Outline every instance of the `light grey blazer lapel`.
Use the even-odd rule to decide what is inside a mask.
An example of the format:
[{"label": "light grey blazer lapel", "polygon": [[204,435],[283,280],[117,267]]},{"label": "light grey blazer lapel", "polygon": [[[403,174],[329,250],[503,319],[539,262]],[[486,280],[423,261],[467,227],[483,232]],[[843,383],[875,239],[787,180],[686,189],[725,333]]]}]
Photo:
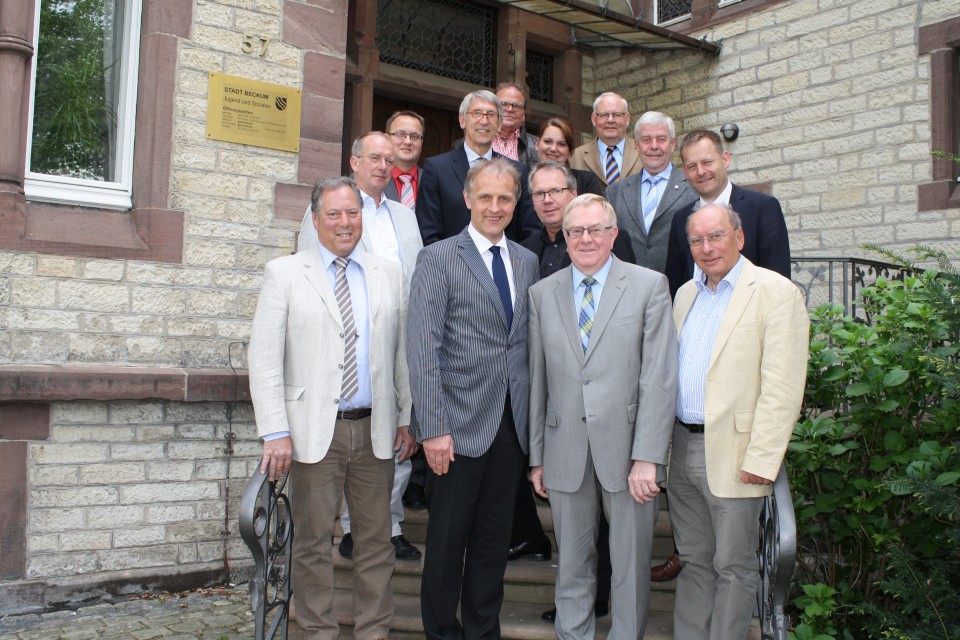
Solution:
[{"label": "light grey blazer lapel", "polygon": [[624,293],[626,286],[626,275],[622,268],[622,264],[615,256],[611,256],[613,261],[608,276],[607,282],[604,286],[600,301],[596,313],[587,350],[583,361],[589,360],[604,330],[609,323]]},{"label": "light grey blazer lapel", "polygon": [[317,252],[310,253],[306,262],[304,263],[305,277],[320,297],[327,310],[341,328],[343,327],[339,308],[320,254]]},{"label": "light grey blazer lapel", "polygon": [[569,265],[559,273],[565,273],[565,277],[558,278],[554,291],[554,300],[557,307],[556,316],[559,317],[572,349],[581,367],[585,359],[579,335],[579,325],[572,284],[572,269]]},{"label": "light grey blazer lapel", "polygon": [[657,208],[654,219],[661,216],[670,209],[684,191],[682,184],[686,182],[686,178],[681,168],[674,166],[662,197]]}]

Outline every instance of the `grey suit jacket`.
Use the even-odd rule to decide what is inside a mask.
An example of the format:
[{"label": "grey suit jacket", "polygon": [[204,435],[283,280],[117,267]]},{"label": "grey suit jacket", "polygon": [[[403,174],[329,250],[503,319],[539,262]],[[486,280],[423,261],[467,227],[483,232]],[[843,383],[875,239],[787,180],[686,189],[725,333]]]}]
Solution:
[{"label": "grey suit jacket", "polygon": [[467,230],[458,235],[429,245],[420,254],[411,286],[407,349],[414,402],[414,416],[411,423],[420,441],[447,434],[453,435],[455,454],[478,457],[488,450],[498,430],[503,413],[505,398],[509,392],[515,426],[521,447],[526,451],[528,439],[529,384],[527,334],[527,291],[537,278],[538,268],[536,256],[518,244],[508,240],[508,251],[514,275],[515,297],[512,326],[507,329],[503,306],[495,284]]},{"label": "grey suit jacket", "polygon": [[[389,210],[397,236],[401,255],[404,280],[408,287],[411,279],[418,255],[423,246],[415,214],[412,210],[395,201],[388,199],[383,200]],[[300,234],[298,240],[297,253],[317,249],[319,243],[316,231],[313,225],[309,205],[301,224]],[[368,230],[369,226],[365,222],[359,246],[363,251],[374,254],[372,236]]]},{"label": "grey suit jacket", "polygon": [[530,290],[529,325],[531,390],[530,407],[530,466],[543,466],[545,488],[566,492],[576,491],[584,479],[587,451],[591,454],[596,474],[605,491],[614,492],[627,490],[627,478],[634,459],[658,464],[658,479],[663,481],[676,410],[678,365],[677,344],[667,280],[662,274],[622,262],[615,256],[599,302],[586,354],[581,347],[570,266],[535,284]]},{"label": "grey suit jacket", "polygon": [[645,229],[643,222],[642,201],[641,196],[642,172],[620,180],[607,188],[606,197],[616,211],[619,228],[628,235],[638,264],[664,274],[670,237],[671,224],[674,214],[697,200],[698,194],[689,184],[682,170],[678,167],[673,167],[671,174],[654,216],[649,233]]}]

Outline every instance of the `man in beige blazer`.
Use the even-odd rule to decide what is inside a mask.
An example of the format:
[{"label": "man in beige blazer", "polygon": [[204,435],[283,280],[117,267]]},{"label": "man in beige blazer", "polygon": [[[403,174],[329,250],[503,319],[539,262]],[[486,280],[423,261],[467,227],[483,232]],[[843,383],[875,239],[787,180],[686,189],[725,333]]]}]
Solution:
[{"label": "man in beige blazer", "polygon": [[725,205],[707,205],[689,216],[686,236],[694,259],[704,275],[681,286],[675,299],[674,318],[678,332],[680,365],[676,424],[674,429],[668,488],[672,522],[682,567],[677,582],[674,616],[674,637],[678,640],[744,640],[751,620],[759,576],[756,552],[759,544],[758,521],[762,503],[779,471],[802,402],[808,354],[809,320],[799,289],[783,276],[756,266],[739,254],[745,242],[739,216]]},{"label": "man in beige blazer", "polygon": [[613,207],[602,197],[587,193],[572,200],[564,210],[563,227],[572,264],[529,288],[530,405],[530,447],[531,481],[538,494],[550,500],[559,553],[556,593],[556,636],[561,640],[594,638],[598,523],[601,510],[609,522],[609,544],[612,567],[610,638],[643,638],[647,618],[653,533],[658,510],[659,483],[665,479],[667,456],[674,418],[677,371],[677,348],[666,277],[651,270],[622,262],[610,254],[618,231]]},{"label": "man in beige blazer", "polygon": [[394,473],[393,454],[406,459],[416,446],[408,430],[411,403],[404,349],[406,309],[402,271],[398,263],[358,250],[362,227],[360,192],[350,178],[329,178],[318,183],[313,192],[313,222],[319,242],[318,248],[268,262],[254,319],[249,352],[249,375],[258,433],[264,442],[263,468],[273,480],[289,472],[294,488],[292,507],[296,527],[292,570],[298,622],[312,640],[335,640],[340,632],[333,607],[332,535],[342,495],[355,507],[353,522],[357,546],[353,565],[354,636],[359,640],[386,639],[393,612],[391,577],[394,567],[394,548],[390,540],[390,492]]},{"label": "man in beige blazer", "polygon": [[597,138],[575,149],[570,160],[570,167],[579,170],[590,170],[598,176],[603,189],[621,179],[641,172],[643,167],[640,158],[640,153],[633,144],[627,144],[626,134],[630,121],[630,115],[627,101],[616,93],[608,92],[600,95],[594,102],[591,118]]}]

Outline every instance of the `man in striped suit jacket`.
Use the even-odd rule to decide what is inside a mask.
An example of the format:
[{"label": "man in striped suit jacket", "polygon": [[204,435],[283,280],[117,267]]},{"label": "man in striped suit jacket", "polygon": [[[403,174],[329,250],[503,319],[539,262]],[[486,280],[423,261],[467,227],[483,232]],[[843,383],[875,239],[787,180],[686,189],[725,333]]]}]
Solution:
[{"label": "man in striped suit jacket", "polygon": [[[537,278],[537,257],[504,236],[520,194],[520,172],[510,160],[496,158],[490,161],[478,160],[465,176],[464,197],[472,216],[462,233],[429,246],[420,253],[411,286],[407,350],[415,409],[414,428],[429,467],[426,488],[429,516],[421,593],[421,610],[426,638],[500,638],[499,617],[517,486],[526,471],[529,396],[527,330],[527,291]],[[456,618],[459,600],[462,622]]]}]

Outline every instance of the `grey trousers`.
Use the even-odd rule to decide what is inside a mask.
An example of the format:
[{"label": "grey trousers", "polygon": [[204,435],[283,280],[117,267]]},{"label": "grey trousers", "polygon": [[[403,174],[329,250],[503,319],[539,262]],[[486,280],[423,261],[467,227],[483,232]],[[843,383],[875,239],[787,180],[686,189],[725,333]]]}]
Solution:
[{"label": "grey trousers", "polygon": [[742,640],[746,638],[755,608],[759,574],[757,551],[759,544],[759,517],[763,502],[763,498],[718,498],[711,493],[707,482],[703,434],[691,434],[682,426],[676,425],[674,430],[668,490],[671,520],[682,568],[677,580],[674,614],[674,640]]}]

